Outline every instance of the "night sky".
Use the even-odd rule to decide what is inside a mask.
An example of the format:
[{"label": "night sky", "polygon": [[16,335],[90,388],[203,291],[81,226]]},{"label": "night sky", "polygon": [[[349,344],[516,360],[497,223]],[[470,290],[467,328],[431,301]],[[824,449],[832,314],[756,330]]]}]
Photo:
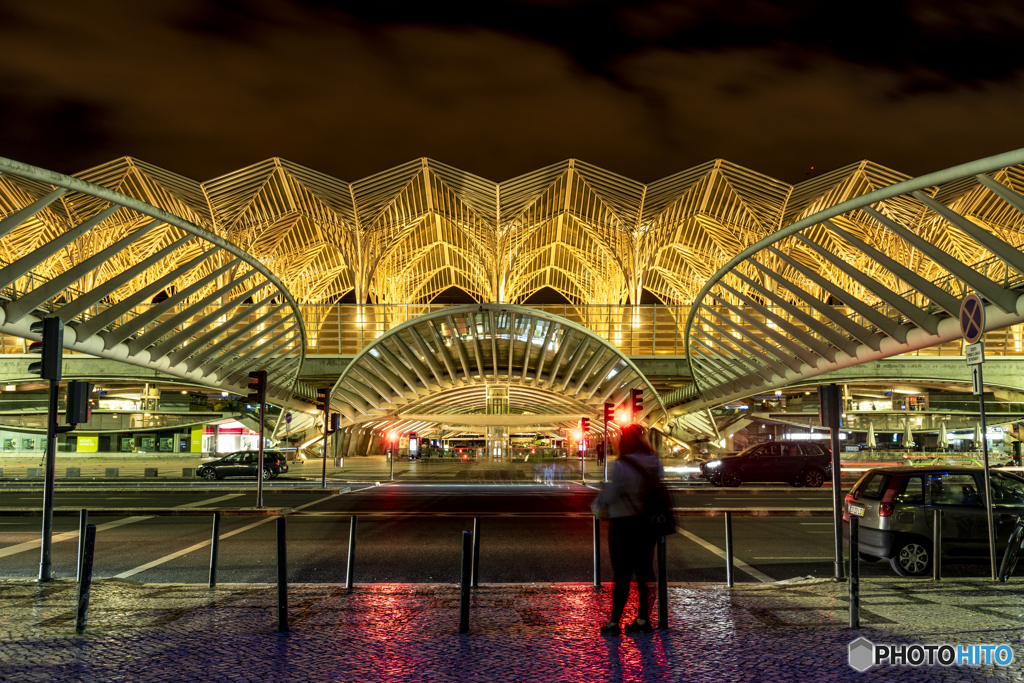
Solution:
[{"label": "night sky", "polygon": [[0,4],[0,155],[70,174],[122,156],[132,156],[203,181],[275,155],[351,181],[424,155],[499,182],[573,156],[645,183],[719,156],[789,182],[866,158],[914,176],[1024,145],[1024,4],[885,0],[848,3],[707,0],[623,3],[577,0],[478,0],[442,3],[378,0],[350,3],[235,0],[106,0],[95,2],[54,1]]}]

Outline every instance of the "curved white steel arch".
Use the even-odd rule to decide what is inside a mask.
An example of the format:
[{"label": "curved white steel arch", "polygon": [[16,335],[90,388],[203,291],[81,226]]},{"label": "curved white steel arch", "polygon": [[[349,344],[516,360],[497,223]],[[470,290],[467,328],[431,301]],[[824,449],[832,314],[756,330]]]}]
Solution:
[{"label": "curved white steel arch", "polygon": [[[699,292],[686,322],[685,343],[694,384],[664,397],[675,416],[805,380],[836,369],[897,355],[962,337],[957,316],[962,296],[976,290],[987,302],[987,331],[1024,322],[1024,250],[1024,197],[1016,191],[1024,179],[1024,153],[1021,149],[965,164],[879,189],[800,219],[741,252],[716,273]],[[885,279],[867,275],[849,264],[866,256],[878,263],[891,276]],[[965,264],[959,254],[991,253],[979,263]],[[820,271],[807,265],[816,260],[829,266]]]},{"label": "curved white steel arch", "polygon": [[[0,157],[0,183],[5,184],[6,196],[19,196],[22,205],[0,219],[0,238],[43,231],[51,237],[43,245],[11,262],[0,261],[0,332],[31,339],[30,324],[43,316],[60,315],[65,321],[64,347],[72,350],[156,370],[200,384],[242,393],[250,370],[266,369],[269,377],[268,396],[289,402],[305,355],[306,337],[298,304],[281,282],[267,267],[230,242],[179,217],[133,197],[75,178]],[[45,279],[32,271],[91,235],[108,244],[77,263],[71,258],[62,272]],[[153,297],[162,292],[168,298],[153,304]],[[89,287],[74,287],[85,280]]]},{"label": "curved white steel arch", "polygon": [[451,415],[454,424],[459,414],[485,413],[487,386],[507,388],[509,414],[536,414],[541,422],[550,414],[591,417],[595,432],[605,401],[618,405],[628,398],[630,388],[642,387],[645,401],[641,420],[649,422],[665,413],[655,389],[632,361],[606,340],[582,326],[555,315],[512,305],[489,304],[452,307],[413,319],[383,334],[354,358],[331,390],[332,407],[342,414],[342,426],[387,423],[408,431],[425,416]]}]

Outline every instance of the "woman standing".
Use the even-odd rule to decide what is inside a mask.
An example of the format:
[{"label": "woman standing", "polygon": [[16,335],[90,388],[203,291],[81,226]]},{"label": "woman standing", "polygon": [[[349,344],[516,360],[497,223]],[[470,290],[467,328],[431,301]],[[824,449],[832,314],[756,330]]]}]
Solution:
[{"label": "woman standing", "polygon": [[656,539],[650,527],[650,519],[643,514],[648,478],[663,478],[663,468],[641,425],[633,423],[623,428],[619,448],[620,457],[611,465],[608,481],[595,499],[593,507],[596,516],[610,519],[608,541],[614,579],[613,604],[611,618],[600,630],[602,635],[618,635],[622,632],[619,624],[628,599],[631,579],[635,573],[639,600],[638,617],[624,629],[631,633],[648,633],[653,630],[650,622],[649,581],[654,580],[653,555]]}]

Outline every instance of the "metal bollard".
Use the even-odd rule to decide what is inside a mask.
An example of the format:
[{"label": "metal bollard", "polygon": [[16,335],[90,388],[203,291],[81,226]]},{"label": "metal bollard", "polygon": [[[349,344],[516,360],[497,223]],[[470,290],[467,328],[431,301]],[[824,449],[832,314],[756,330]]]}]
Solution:
[{"label": "metal bollard", "polygon": [[286,539],[285,526],[286,520],[283,516],[276,519],[278,586],[278,633],[285,633],[289,631],[288,622],[287,572]]},{"label": "metal bollard", "polygon": [[479,587],[479,566],[480,544],[480,518],[475,516],[473,524],[473,558],[472,567],[471,586],[475,588]]},{"label": "metal bollard", "polygon": [[219,532],[221,512],[214,512],[213,519],[213,525],[210,560],[209,575],[209,588],[213,588],[216,586],[217,578],[218,554],[219,550]]},{"label": "metal bollard", "polygon": [[941,580],[941,563],[942,551],[941,530],[942,510],[938,509],[933,509],[933,580],[937,581]]},{"label": "metal bollard", "polygon": [[353,515],[350,519],[350,531],[346,572],[346,588],[349,592],[353,589],[354,571],[354,565],[358,517]]},{"label": "metal bollard", "polygon": [[859,581],[859,520],[857,516],[851,515],[849,523],[849,600],[849,628],[854,629],[860,629],[860,614],[859,610],[860,604]]},{"label": "metal bollard", "polygon": [[86,528],[88,523],[88,509],[81,509],[80,512],[79,538],[77,567],[76,574],[76,581],[81,583],[82,577],[82,566],[84,558]]},{"label": "metal bollard", "polygon": [[390,481],[394,481],[394,455],[393,453],[389,456],[390,466]]},{"label": "metal bollard", "polygon": [[600,520],[596,515],[593,518],[593,586],[595,590],[600,590],[601,586],[601,580],[600,539]]},{"label": "metal bollard", "polygon": [[91,585],[94,556],[96,529],[95,525],[90,524],[85,527],[85,537],[78,594],[78,605],[75,629],[77,635],[81,635],[86,627]]},{"label": "metal bollard", "polygon": [[667,580],[667,536],[660,536],[657,542],[658,570],[658,629],[663,630],[668,629],[668,603]]},{"label": "metal bollard", "polygon": [[473,540],[472,533],[464,530],[462,540],[462,569],[460,587],[460,614],[459,633],[469,633],[470,586],[470,579],[472,556],[471,558]]},{"label": "metal bollard", "polygon": [[725,519],[725,533],[727,582],[728,587],[734,587],[733,543],[732,535],[731,512],[727,511],[724,513]]}]

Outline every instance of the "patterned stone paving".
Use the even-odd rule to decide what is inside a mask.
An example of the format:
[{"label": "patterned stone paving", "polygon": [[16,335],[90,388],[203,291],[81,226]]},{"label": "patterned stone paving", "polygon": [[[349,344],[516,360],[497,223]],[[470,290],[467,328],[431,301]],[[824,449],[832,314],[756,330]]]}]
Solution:
[{"label": "patterned stone paving", "polygon": [[[34,682],[265,681],[834,681],[846,680],[955,681],[1023,680],[1024,584],[1001,585],[979,580],[924,581],[876,580],[863,584],[863,630],[848,631],[845,586],[819,580],[784,586],[750,585],[731,589],[709,584],[680,584],[670,586],[670,629],[647,635],[603,637],[596,631],[611,606],[610,584],[597,593],[587,585],[486,585],[473,594],[470,635],[458,635],[458,590],[453,585],[361,585],[349,595],[342,586],[322,584],[290,586],[290,634],[276,634],[276,587],[268,585],[227,585],[212,591],[203,586],[150,584],[106,580],[94,583],[87,634],[74,636],[75,583],[62,581],[44,586],[31,581],[0,580],[0,681]],[[1010,667],[875,667],[859,674],[847,665],[847,644],[861,634],[876,643],[1012,643],[1016,659]],[[626,619],[635,615],[635,597]]]}]

